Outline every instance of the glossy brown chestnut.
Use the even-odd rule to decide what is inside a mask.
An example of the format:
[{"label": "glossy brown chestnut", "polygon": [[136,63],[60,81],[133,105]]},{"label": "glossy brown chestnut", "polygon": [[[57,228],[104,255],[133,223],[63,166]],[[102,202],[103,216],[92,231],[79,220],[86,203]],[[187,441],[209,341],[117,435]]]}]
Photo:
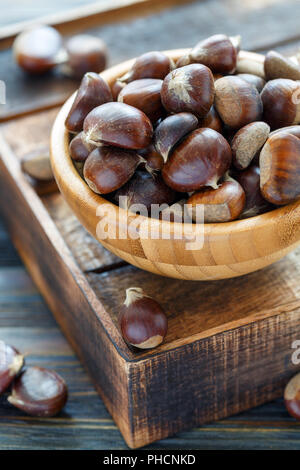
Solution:
[{"label": "glossy brown chestnut", "polygon": [[165,162],[166,162],[171,151],[178,142],[186,135],[190,132],[194,130],[198,127],[198,120],[196,116],[190,113],[180,113],[171,115],[166,118],[159,124],[155,130],[154,135],[154,145],[156,149],[162,156]]},{"label": "glossy brown chestnut", "polygon": [[256,165],[252,165],[243,171],[237,171],[233,173],[233,178],[240,183],[245,192],[246,198],[246,203],[241,217],[246,218],[258,215],[272,209],[273,207],[269,202],[264,199],[261,193],[260,188],[260,168]]},{"label": "glossy brown chestnut", "polygon": [[243,127],[237,132],[233,138],[231,145],[233,161],[234,166],[238,169],[244,169],[248,167],[251,163],[257,153],[262,147],[265,143],[269,135],[270,131],[270,127],[265,122],[261,121],[257,121],[247,125]]},{"label": "glossy brown chestnut", "polygon": [[66,43],[66,49],[68,57],[68,66],[73,76],[80,79],[85,73],[90,72],[100,73],[105,69],[107,61],[107,49],[105,43],[99,38],[95,36],[83,34],[72,36]]},{"label": "glossy brown chestnut", "polygon": [[212,106],[209,111],[207,115],[199,121],[198,127],[205,127],[210,128],[220,133],[222,133],[223,129],[223,125],[221,120],[214,106]]},{"label": "glossy brown chestnut", "polygon": [[118,102],[125,103],[143,111],[149,118],[152,122],[156,122],[160,117],[164,115],[164,109],[162,105],[160,93],[163,81],[159,79],[140,79],[131,82],[124,87],[120,92],[118,96]]},{"label": "glossy brown chestnut", "polygon": [[122,82],[118,80],[116,80],[111,86],[111,90],[113,99],[114,101],[118,101],[118,96],[121,90],[126,86],[126,82]]},{"label": "glossy brown chestnut", "polygon": [[133,175],[135,171],[142,159],[135,151],[121,149],[116,147],[102,146],[104,147],[98,147],[90,153],[84,165],[83,174],[84,178],[88,185],[95,193],[102,194],[107,194],[112,192],[124,185]]},{"label": "glossy brown chestnut", "polygon": [[62,42],[61,37],[57,30],[49,26],[36,26],[36,27],[26,30],[17,36],[13,44],[13,51],[14,57],[18,65],[27,72],[34,74],[41,74],[46,72],[53,68],[60,61],[59,57],[62,46]]},{"label": "glossy brown chestnut", "polygon": [[294,80],[300,80],[300,67],[298,62],[294,62],[293,60],[286,57],[275,51],[269,51],[265,57],[264,66],[265,74],[268,81],[273,79],[284,78]]},{"label": "glossy brown chestnut", "polygon": [[248,83],[254,86],[255,86],[259,93],[261,92],[264,87],[266,83],[266,80],[261,77],[257,76],[258,75],[243,73],[239,73],[241,74],[237,74],[238,77],[244,80]]},{"label": "glossy brown chestnut", "polygon": [[91,151],[95,149],[97,147],[94,145],[90,144],[85,141],[85,133],[81,132],[75,136],[71,141],[69,145],[69,151],[71,158],[75,161],[80,162],[84,162],[87,158]]},{"label": "glossy brown chestnut", "polygon": [[54,371],[39,367],[28,367],[14,382],[11,395],[8,397],[8,401],[14,406],[20,409],[26,413],[33,416],[48,417],[53,416],[58,414],[64,406],[67,400],[67,387],[65,381]]},{"label": "glossy brown chestnut", "polygon": [[104,104],[94,109],[89,113],[84,122],[84,129],[86,141],[97,145],[101,143],[129,149],[141,149],[150,145],[153,133],[153,128],[150,120],[143,112],[131,106],[124,103],[114,102]]},{"label": "glossy brown chestnut", "polygon": [[237,57],[237,49],[239,46],[239,37],[233,38],[229,38],[228,36],[221,34],[214,35],[196,44],[196,46],[185,56],[178,61],[175,65],[178,67],[192,63],[198,63],[203,64],[210,68],[212,72],[227,74],[233,73],[236,67]]},{"label": "glossy brown chestnut", "polygon": [[289,414],[296,419],[300,421],[300,373],[298,373],[289,381],[284,391],[284,400],[285,406]]},{"label": "glossy brown chestnut", "polygon": [[24,357],[13,347],[7,344],[0,340],[0,395],[7,389],[21,370],[23,366],[24,362]]},{"label": "glossy brown chestnut", "polygon": [[162,343],[167,333],[168,325],[167,317],[164,311],[157,301],[146,295],[141,288],[132,287],[126,290],[126,298],[119,316],[119,323],[122,335],[125,341],[131,345],[141,349],[148,349],[156,347]]},{"label": "glossy brown chestnut", "polygon": [[244,190],[238,182],[233,180],[223,182],[217,189],[205,188],[199,192],[197,192],[190,197],[187,202],[189,211],[194,222],[204,223],[202,219],[197,221],[197,206],[203,205],[204,212],[203,214],[205,223],[215,223],[231,221],[237,219],[244,209],[246,199]]},{"label": "glossy brown chestnut", "polygon": [[261,151],[259,160],[260,168],[260,186],[263,197],[268,201],[277,205],[284,205],[299,199],[300,195],[300,139],[293,135],[284,131],[273,134],[267,141]]},{"label": "glossy brown chestnut", "polygon": [[170,206],[161,211],[160,218],[161,220],[180,223],[184,222],[185,223],[193,223],[192,218],[188,212],[187,209],[187,199],[181,199]]},{"label": "glossy brown chestnut", "polygon": [[276,79],[268,82],[262,91],[261,96],[264,110],[262,119],[270,125],[271,129],[275,129],[300,123],[300,85],[298,82],[288,79]]},{"label": "glossy brown chestnut", "polygon": [[139,150],[138,153],[140,155],[145,159],[145,163],[141,163],[140,167],[138,168],[140,169],[144,168],[151,173],[153,171],[161,171],[163,167],[164,163],[164,160],[160,153],[156,151],[156,150],[153,144],[150,145],[150,146],[144,149]]},{"label": "glossy brown chestnut", "polygon": [[176,192],[165,184],[160,174],[145,172],[137,171],[128,183],[119,189],[115,194],[114,199],[123,209],[130,210],[130,207],[136,204],[140,204],[144,205],[148,212],[148,216],[152,205],[173,204],[177,196]]},{"label": "glossy brown chestnut", "polygon": [[128,83],[135,80],[146,78],[154,78],[163,80],[168,73],[174,68],[174,64],[172,60],[168,56],[163,53],[159,51],[153,51],[143,54],[138,57],[130,70],[123,76],[118,80]]},{"label": "glossy brown chestnut", "polygon": [[192,132],[178,145],[170,156],[162,171],[163,178],[167,185],[177,191],[184,192],[188,192],[197,190],[204,186],[209,186],[216,188],[219,180],[230,167],[232,156],[230,146],[224,137],[214,130],[207,128],[201,128]]},{"label": "glossy brown chestnut", "polygon": [[227,76],[217,80],[215,83],[215,107],[223,122],[231,128],[239,129],[249,123],[260,119],[262,114],[262,102],[259,94],[256,88],[237,76]]},{"label": "glossy brown chestnut", "polygon": [[95,73],[91,72],[84,75],[77,93],[69,113],[66,119],[65,124],[66,128],[71,132],[78,132],[82,131],[84,119],[92,109],[104,103],[111,102],[112,100],[111,90],[106,82],[102,77]]},{"label": "glossy brown chestnut", "polygon": [[214,81],[212,73],[205,65],[195,64],[191,64],[172,71],[164,79],[161,91],[161,96],[162,102],[167,111],[171,113],[188,112],[195,114],[200,118],[205,116],[210,109],[214,98]]}]

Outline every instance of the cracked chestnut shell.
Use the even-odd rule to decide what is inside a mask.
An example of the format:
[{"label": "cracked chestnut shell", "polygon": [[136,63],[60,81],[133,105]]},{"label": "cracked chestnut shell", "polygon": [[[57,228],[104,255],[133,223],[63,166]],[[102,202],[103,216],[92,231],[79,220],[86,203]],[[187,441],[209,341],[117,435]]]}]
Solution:
[{"label": "cracked chestnut shell", "polygon": [[87,142],[97,145],[101,144],[109,145],[129,149],[143,149],[151,144],[153,129],[151,122],[147,116],[140,110],[124,103],[114,102],[104,104],[95,108],[89,113],[84,121],[84,126],[85,138]]},{"label": "cracked chestnut shell", "polygon": [[117,80],[127,83],[131,82],[135,80],[146,78],[164,79],[167,74],[174,68],[174,64],[172,60],[165,54],[159,51],[150,51],[139,56],[135,61],[131,69],[124,75]]},{"label": "cracked chestnut shell", "polygon": [[47,417],[53,416],[59,413],[66,403],[68,394],[65,381],[54,371],[39,367],[28,367],[15,381],[12,388],[12,392],[8,399],[11,404],[32,416]]},{"label": "cracked chestnut shell", "polygon": [[289,381],[284,391],[284,400],[285,406],[289,414],[296,419],[300,421],[300,373],[298,373]]},{"label": "cracked chestnut shell", "polygon": [[216,188],[219,180],[230,167],[232,156],[230,146],[224,137],[220,134],[212,129],[206,128],[200,128],[190,133],[174,150],[170,156],[162,171],[163,178],[167,185],[177,191],[184,192],[188,192],[197,190],[204,186],[209,186]]},{"label": "cracked chestnut shell", "polygon": [[162,105],[161,98],[161,94],[160,94],[163,81],[159,79],[141,79],[130,82],[118,93],[118,101],[132,106],[140,110],[146,114],[152,122],[156,122],[163,115],[165,111]]},{"label": "cracked chestnut shell", "polygon": [[23,366],[24,362],[24,357],[13,347],[7,344],[0,340],[0,395],[7,389],[21,370]]},{"label": "cracked chestnut shell", "polygon": [[204,65],[198,64],[191,64],[172,71],[164,79],[161,91],[161,97],[163,105],[169,113],[189,112],[195,114],[200,118],[205,116],[209,111],[213,103],[214,95],[214,79],[212,73],[209,68]]},{"label": "cracked chestnut shell", "polygon": [[274,134],[268,139],[261,151],[259,160],[260,170],[260,186],[263,197],[268,201],[276,205],[284,205],[298,200],[300,196],[300,139],[294,135],[288,134],[285,130]]},{"label": "cracked chestnut shell", "polygon": [[95,193],[102,194],[108,194],[118,189],[126,183],[131,178],[142,159],[135,151],[127,150],[114,147],[103,146],[97,148],[90,153],[84,165],[83,172],[84,179],[88,185]]},{"label": "cracked chestnut shell", "polygon": [[126,298],[119,315],[119,323],[122,335],[125,341],[131,345],[141,349],[148,349],[156,347],[162,343],[167,333],[168,323],[167,317],[164,311],[158,302],[144,294],[143,289],[132,287],[126,290]]},{"label": "cracked chestnut shell", "polygon": [[71,108],[65,122],[65,126],[69,131],[74,133],[82,131],[84,119],[85,119],[92,109],[104,103],[111,102],[112,98],[111,91],[108,85],[102,77],[95,73],[91,72],[85,74],[83,78]]},{"label": "cracked chestnut shell", "polygon": [[215,81],[215,107],[223,122],[228,126],[235,129],[238,129],[252,122],[260,119],[263,111],[262,101],[258,92],[257,89],[238,76],[226,76]]},{"label": "cracked chestnut shell", "polygon": [[198,127],[198,120],[196,116],[190,113],[178,113],[167,117],[159,124],[155,130],[154,135],[154,145],[156,149],[162,156],[165,162],[166,162],[171,151],[178,142],[186,135],[190,132],[194,130]]},{"label": "cracked chestnut shell", "polygon": [[272,130],[300,123],[300,87],[299,82],[288,79],[276,79],[268,82],[267,83],[261,93],[261,97],[263,105],[263,120],[269,124]]}]

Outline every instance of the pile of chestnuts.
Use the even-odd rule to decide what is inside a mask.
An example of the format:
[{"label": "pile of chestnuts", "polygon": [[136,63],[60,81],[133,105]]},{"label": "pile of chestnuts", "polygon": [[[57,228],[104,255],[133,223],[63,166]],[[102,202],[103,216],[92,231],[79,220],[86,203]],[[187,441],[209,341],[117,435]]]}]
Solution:
[{"label": "pile of chestnuts", "polygon": [[13,54],[16,62],[22,69],[31,74],[38,75],[54,69],[55,67],[60,66],[64,73],[80,80],[86,72],[95,72],[99,73],[105,69],[107,61],[107,49],[105,43],[99,38],[95,36],[85,34],[75,35],[64,42],[60,34],[55,28],[45,25],[39,25],[24,31],[17,36],[13,44]]},{"label": "pile of chestnuts", "polygon": [[10,388],[10,393],[7,399],[10,404],[30,415],[41,417],[49,417],[58,414],[62,409],[67,401],[68,393],[65,381],[55,371],[40,367],[34,366],[24,368],[24,356],[15,348],[0,340],[0,396]]},{"label": "pile of chestnuts", "polygon": [[162,52],[148,52],[137,58],[129,71],[110,86],[102,77],[91,71],[85,74],[66,120],[65,125],[71,136],[69,151],[76,167],[92,191],[106,197],[128,210],[132,204],[144,204],[149,210],[153,204],[175,205],[183,209],[186,203],[191,219],[196,223],[197,205],[204,206],[204,223],[226,222],[257,215],[297,200],[300,195],[300,66],[297,60],[286,58],[273,51],[266,55],[264,63],[257,66],[244,60],[239,64],[240,38],[232,38],[219,34],[202,41],[175,62]]}]

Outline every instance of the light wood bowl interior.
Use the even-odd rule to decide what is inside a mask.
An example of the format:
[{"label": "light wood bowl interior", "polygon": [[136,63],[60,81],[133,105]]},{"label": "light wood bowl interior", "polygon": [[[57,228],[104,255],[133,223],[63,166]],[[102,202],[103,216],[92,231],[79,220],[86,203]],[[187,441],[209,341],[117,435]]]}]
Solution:
[{"label": "light wood bowl interior", "polygon": [[[114,236],[114,227],[123,229],[133,225],[138,216],[117,207],[91,191],[76,170],[68,153],[69,135],[64,126],[64,122],[74,98],[73,94],[60,110],[53,127],[51,138],[51,159],[55,178],[63,196],[85,228],[109,250],[127,262],[140,268],[165,276],[189,280],[208,280],[229,278],[249,273],[262,268],[280,259],[296,247],[300,239],[300,201],[252,218],[227,223],[198,225],[194,224],[189,227],[194,237],[205,237],[202,249],[187,250],[187,244],[190,240],[185,237],[175,239],[182,230],[182,224],[156,220],[159,238],[153,239],[144,235],[149,227],[149,219],[145,218],[140,226],[138,239],[129,238],[119,239]],[[134,60],[130,60],[109,69],[101,74],[110,84],[127,71]],[[98,208],[105,209],[104,215],[111,224],[106,240],[99,240],[97,233],[97,225],[101,219]],[[240,51],[240,61],[252,61],[263,62],[263,56],[257,54]],[[175,60],[187,51],[186,49],[166,51]],[[169,239],[162,239],[165,234],[169,234]],[[118,217],[115,223],[116,213]]]}]

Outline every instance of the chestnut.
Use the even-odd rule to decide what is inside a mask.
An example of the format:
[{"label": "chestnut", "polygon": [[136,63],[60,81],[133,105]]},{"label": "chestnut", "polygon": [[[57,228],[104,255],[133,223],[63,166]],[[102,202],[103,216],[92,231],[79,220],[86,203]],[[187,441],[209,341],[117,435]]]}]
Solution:
[{"label": "chestnut", "polygon": [[214,106],[212,106],[209,111],[207,115],[200,120],[199,121],[198,127],[205,127],[210,128],[220,133],[222,133],[223,129],[223,125],[221,120]]},{"label": "chestnut", "polygon": [[126,85],[126,83],[118,80],[116,80],[111,86],[111,91],[114,102],[118,100],[118,96],[120,92]]},{"label": "chestnut", "polygon": [[206,128],[201,128],[193,131],[176,147],[170,156],[162,171],[162,175],[167,185],[177,191],[184,192],[188,192],[197,190],[204,186],[210,186],[216,189],[219,180],[230,167],[232,156],[230,146],[224,137],[220,134],[212,129]]},{"label": "chestnut", "polygon": [[163,81],[159,79],[140,79],[131,82],[124,87],[119,93],[118,98],[118,102],[122,102],[141,110],[147,115],[152,122],[156,122],[164,113],[164,109],[161,102],[161,96],[160,94]]},{"label": "chestnut", "polygon": [[152,205],[168,204],[169,205],[173,204],[177,196],[176,192],[165,184],[160,174],[137,171],[131,179],[115,193],[114,199],[122,209],[130,210],[130,206],[137,204],[142,204],[150,211]]},{"label": "chestnut", "polygon": [[95,149],[97,147],[94,145],[90,144],[85,141],[85,135],[82,130],[82,132],[78,133],[71,141],[69,145],[69,152],[72,159],[77,162],[84,162],[87,158],[91,151]]},{"label": "chestnut", "polygon": [[294,126],[289,126],[280,128],[275,130],[270,133],[270,137],[271,136],[277,133],[284,131],[288,133],[289,134],[295,135],[296,137],[300,138],[300,125],[292,125]]},{"label": "chestnut", "polygon": [[227,76],[217,80],[215,83],[215,107],[223,122],[231,128],[239,129],[249,123],[260,119],[263,111],[262,102],[259,94],[256,88],[237,76]]},{"label": "chestnut", "polygon": [[7,344],[0,340],[0,395],[7,389],[21,370],[23,366],[24,362],[24,357],[13,347]]},{"label": "chestnut", "polygon": [[139,150],[138,153],[141,156],[145,159],[145,163],[141,163],[140,168],[140,169],[143,168],[143,164],[145,169],[151,173],[153,171],[161,171],[163,167],[164,163],[164,160],[162,156],[159,152],[157,152],[153,144],[150,145],[150,146],[144,149]]},{"label": "chestnut", "polygon": [[164,79],[161,91],[161,97],[163,105],[169,113],[190,112],[201,118],[207,114],[213,104],[214,94],[214,81],[213,76],[209,68],[204,65],[196,64],[191,64],[172,71]]},{"label": "chestnut", "polygon": [[112,192],[124,185],[133,175],[135,171],[142,159],[135,151],[122,149],[115,147],[102,146],[104,147],[98,147],[90,153],[84,164],[83,173],[84,178],[88,185],[95,193],[102,194],[107,194]]},{"label": "chestnut", "polygon": [[239,169],[244,169],[248,167],[257,153],[262,147],[266,141],[269,135],[270,131],[270,127],[264,122],[260,121],[256,121],[247,125],[243,127],[237,132],[233,138],[231,145],[233,161],[234,166]]},{"label": "chestnut", "polygon": [[160,215],[160,219],[165,221],[183,223],[181,222],[188,223],[192,223],[192,219],[190,215],[187,210],[187,199],[181,199],[170,206],[162,210]]},{"label": "chestnut", "polygon": [[104,103],[111,102],[112,100],[111,90],[106,82],[102,77],[95,73],[89,72],[84,75],[79,88],[65,122],[65,126],[69,131],[74,133],[82,131],[84,119],[92,109]]},{"label": "chestnut", "polygon": [[129,149],[141,149],[150,145],[153,133],[153,128],[150,120],[143,112],[125,103],[114,102],[104,104],[95,108],[89,113],[84,121],[84,129],[86,141],[93,144],[97,145],[101,143]]},{"label": "chestnut", "polygon": [[262,195],[260,189],[260,171],[259,166],[253,164],[243,171],[237,171],[233,173],[233,178],[241,185],[244,190],[246,197],[246,201],[244,209],[241,215],[241,218],[246,218],[258,215],[272,209],[273,207],[270,203],[265,200]]},{"label": "chestnut", "polygon": [[174,64],[172,60],[167,55],[162,52],[158,51],[152,51],[143,54],[136,59],[133,65],[129,71],[124,75],[117,80],[128,83],[135,80],[146,78],[164,79],[167,74],[174,68]]},{"label": "chestnut", "polygon": [[25,30],[17,36],[13,44],[13,52],[15,60],[20,67],[31,74],[41,74],[50,70],[60,62],[59,56],[62,50],[62,40],[58,31],[51,26],[41,25]]},{"label": "chestnut", "polygon": [[264,64],[257,56],[257,54],[250,54],[252,53],[248,51],[247,56],[244,56],[238,55],[237,59],[236,72],[238,74],[246,73],[247,74],[255,75],[264,79],[267,77],[265,77],[264,68]]},{"label": "chestnut", "polygon": [[119,315],[119,323],[122,335],[125,341],[131,345],[141,349],[148,349],[156,347],[162,343],[167,333],[168,324],[168,320],[164,311],[157,301],[146,295],[141,288],[133,287],[126,290],[126,298]]},{"label": "chestnut", "polygon": [[33,416],[48,417],[58,414],[64,406],[67,400],[67,387],[65,381],[54,371],[39,367],[28,367],[14,382],[11,395],[8,398],[9,403],[25,412],[26,413]]},{"label": "chestnut", "polygon": [[76,78],[82,78],[86,72],[91,72],[100,73],[105,69],[107,61],[107,49],[105,43],[98,37],[85,34],[72,36],[66,43],[66,50],[68,57],[68,67],[72,75]]},{"label": "chestnut", "polygon": [[204,211],[204,223],[211,223],[228,222],[237,219],[244,209],[246,197],[243,189],[237,181],[231,179],[224,181],[217,189],[204,188],[200,191],[193,194],[187,201],[188,206],[188,210],[191,215],[194,222],[203,223],[203,220],[197,220],[197,213],[196,209],[198,205],[203,205]]},{"label": "chestnut", "polygon": [[196,45],[184,59],[179,60],[176,66],[186,65],[190,63],[198,63],[206,65],[212,72],[217,73],[229,74],[235,71],[237,59],[237,50],[239,47],[240,37],[232,38],[222,34],[218,34],[210,37],[196,44]]},{"label": "chestnut", "polygon": [[267,141],[261,151],[259,160],[260,170],[260,186],[263,197],[268,201],[276,205],[283,205],[297,200],[300,196],[300,139],[294,135],[290,134],[284,131],[273,134]]},{"label": "chestnut", "polygon": [[184,113],[184,112],[168,116],[168,117],[161,121],[161,122],[157,127],[154,132],[154,145],[156,149],[162,156],[165,162],[166,162],[171,151],[178,142],[186,135],[190,132],[194,130],[198,127],[198,120],[196,116],[190,113]]},{"label": "chestnut", "polygon": [[24,155],[21,160],[21,167],[22,171],[31,177],[38,181],[49,181],[53,179],[53,174],[50,160],[49,149],[43,146],[44,147],[38,147],[34,150]]},{"label": "chestnut", "polygon": [[236,75],[238,76],[238,77],[244,80],[248,83],[254,86],[255,86],[259,93],[261,92],[264,87],[266,83],[266,80],[263,78],[253,74],[241,73]]},{"label": "chestnut", "polygon": [[269,51],[265,57],[264,66],[265,74],[267,80],[271,80],[281,78],[296,80],[300,80],[300,68],[299,64],[275,51]]},{"label": "chestnut", "polygon": [[299,373],[292,377],[286,386],[284,392],[284,403],[287,410],[289,414],[297,420],[300,420],[300,373]]},{"label": "chestnut", "polygon": [[268,82],[265,86],[261,93],[261,97],[263,104],[264,111],[263,114],[263,120],[270,125],[271,129],[275,129],[300,123],[300,99],[299,101],[300,86],[298,82],[288,79],[276,79]]}]

